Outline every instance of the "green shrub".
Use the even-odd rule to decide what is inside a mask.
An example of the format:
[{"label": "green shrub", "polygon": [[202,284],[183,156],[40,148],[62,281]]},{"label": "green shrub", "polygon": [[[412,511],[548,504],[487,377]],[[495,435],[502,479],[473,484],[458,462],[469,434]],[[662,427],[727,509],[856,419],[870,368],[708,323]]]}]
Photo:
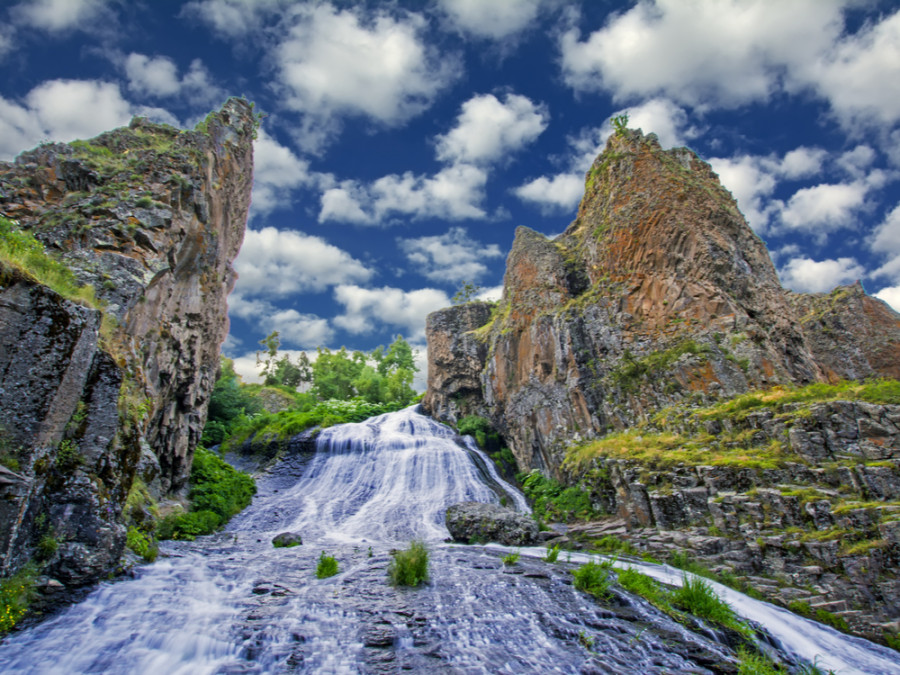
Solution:
[{"label": "green shrub", "polygon": [[187,513],[171,514],[162,519],[157,526],[157,537],[161,540],[171,539],[192,541],[198,536],[214,533],[222,524],[221,516],[211,511],[192,511]]},{"label": "green shrub", "polygon": [[501,557],[501,560],[504,566],[509,566],[513,565],[517,563],[520,557],[520,554],[517,550],[516,552],[512,552]]},{"label": "green shrub", "polygon": [[482,417],[473,415],[464,417],[457,423],[457,430],[460,435],[470,435],[474,437],[480,448],[487,448],[489,443],[496,444],[499,439],[499,437],[487,419]]},{"label": "green shrub", "polygon": [[611,583],[610,576],[610,564],[589,562],[574,571],[574,586],[578,589],[588,593],[598,598],[604,599],[610,596],[609,588]]},{"label": "green shrub", "polygon": [[57,551],[59,546],[59,542],[52,531],[44,534],[39,541],[36,548],[36,556],[40,561],[49,561]]},{"label": "green shrub", "polygon": [[557,544],[548,548],[545,556],[544,561],[551,563],[555,563],[558,558],[560,546]]},{"label": "green shrub", "polygon": [[392,560],[388,568],[388,575],[391,584],[395,586],[407,586],[414,587],[427,582],[429,578],[429,552],[423,541],[413,540],[407,549],[394,552]]},{"label": "green shrub", "polygon": [[781,675],[784,671],[776,667],[765,655],[742,648],[738,650],[739,663],[738,664],[738,675]]},{"label": "green shrub", "polygon": [[147,562],[152,562],[156,560],[158,553],[158,546],[153,540],[134,526],[130,526],[127,531],[126,546],[136,554],[140,556]]},{"label": "green shrub", "polygon": [[336,575],[338,572],[338,562],[334,557],[326,555],[324,551],[322,551],[319,558],[316,569],[316,574],[317,578],[322,579]]},{"label": "green shrub", "polygon": [[534,517],[544,520],[568,521],[575,520],[587,520],[599,514],[592,508],[589,495],[581,489],[576,487],[565,487],[554,479],[546,477],[538,470],[534,470],[521,477],[524,494],[532,501]]},{"label": "green shrub", "polygon": [[36,571],[33,566],[29,564],[13,576],[0,580],[0,635],[7,633],[22,619],[27,611],[33,588]]},{"label": "green shrub", "polygon": [[713,622],[736,631],[747,636],[753,635],[751,629],[737,617],[730,605],[715,593],[708,582],[699,577],[684,575],[682,585],[669,593],[668,600],[675,607],[696,616]]},{"label": "green shrub", "polygon": [[649,576],[638,571],[631,567],[617,571],[618,582],[624,589],[634,594],[641,596],[657,607],[665,611],[669,606],[668,593],[658,582]]}]

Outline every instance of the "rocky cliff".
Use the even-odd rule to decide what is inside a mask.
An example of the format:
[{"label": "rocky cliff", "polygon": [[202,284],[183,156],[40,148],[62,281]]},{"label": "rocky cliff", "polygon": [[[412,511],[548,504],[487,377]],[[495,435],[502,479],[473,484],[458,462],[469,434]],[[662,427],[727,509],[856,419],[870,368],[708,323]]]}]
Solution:
[{"label": "rocky cliff", "polygon": [[226,297],[236,280],[231,264],[238,252],[246,225],[252,179],[252,145],[256,124],[250,103],[233,98],[189,132],[135,118],[130,126],[70,144],[47,144],[0,165],[0,211],[19,231],[32,235],[88,289],[87,300],[62,294],[44,283],[26,266],[4,263],[0,272],[0,418],[3,466],[0,475],[0,556],[3,572],[13,571],[30,559],[38,559],[46,572],[72,586],[91,581],[113,569],[124,547],[123,507],[137,475],[159,495],[182,489],[205,421],[207,403],[215,380],[220,346],[227,333]]},{"label": "rocky cliff", "polygon": [[614,135],[587,175],[585,194],[574,222],[554,241],[524,227],[518,228],[507,263],[502,300],[491,316],[471,304],[442,310],[428,317],[429,385],[424,408],[447,422],[470,413],[487,417],[507,440],[521,469],[539,468],[557,476],[569,444],[633,426],[661,408],[689,400],[699,404],[774,385],[897,374],[900,316],[856,286],[821,297],[787,293],[781,286],[765,245],[749,228],[731,196],[708,165],[687,149],[662,150],[655,136],[627,131]]}]

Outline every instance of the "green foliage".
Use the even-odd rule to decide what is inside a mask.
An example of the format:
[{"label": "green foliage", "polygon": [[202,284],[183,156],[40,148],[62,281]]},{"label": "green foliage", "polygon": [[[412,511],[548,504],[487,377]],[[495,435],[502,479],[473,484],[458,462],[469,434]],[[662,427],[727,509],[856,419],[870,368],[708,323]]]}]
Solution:
[{"label": "green foliage", "polygon": [[601,599],[607,599],[610,595],[610,587],[611,583],[610,572],[611,564],[606,561],[602,563],[588,562],[577,569],[573,572],[574,578],[574,585],[577,589],[581,590]]},{"label": "green foliage", "polygon": [[207,421],[201,441],[205,446],[211,446],[219,444],[230,434],[243,416],[258,413],[262,408],[258,399],[249,393],[247,389],[241,385],[240,376],[234,371],[233,360],[222,358],[220,368],[220,373],[213,390],[209,404]]},{"label": "green foliage", "polygon": [[429,578],[429,551],[423,541],[413,540],[407,549],[394,552],[392,561],[389,565],[387,573],[391,584],[395,586],[402,586],[415,587],[427,582]]},{"label": "green foliage", "polygon": [[452,305],[459,305],[468,303],[476,299],[477,295],[482,289],[480,286],[465,281],[451,299]]},{"label": "green foliage", "polygon": [[849,631],[850,627],[846,620],[842,617],[822,608],[813,609],[807,602],[796,600],[788,603],[788,609],[793,612],[802,616],[813,619],[820,622],[842,631]]},{"label": "green foliage", "polygon": [[69,300],[94,308],[99,308],[99,304],[95,296],[93,287],[88,285],[80,286],[71,270],[63,264],[51,257],[45,252],[44,247],[32,234],[20,229],[16,221],[0,216],[0,262],[14,268],[39,283],[47,286]]},{"label": "green foliage", "polygon": [[192,539],[197,536],[212,533],[227,522],[230,518],[248,505],[256,491],[255,482],[251,476],[236,470],[215,454],[199,446],[195,452],[190,478],[190,486],[191,512],[167,516],[158,526],[157,534],[160,539]]},{"label": "green foliage", "polygon": [[663,609],[665,612],[669,607],[668,595],[665,589],[655,580],[649,576],[638,571],[631,567],[616,571],[619,584],[626,590],[642,597],[658,608]]},{"label": "green foliage", "polygon": [[151,537],[147,535],[134,526],[130,526],[127,531],[126,546],[136,554],[140,556],[147,562],[152,562],[156,560],[158,553],[158,547]]},{"label": "green foliage", "polygon": [[600,539],[592,541],[592,548],[602,553],[613,554],[623,554],[635,556],[639,556],[640,552],[629,541],[610,535],[606,535]]},{"label": "green foliage", "polygon": [[584,490],[576,487],[565,487],[554,479],[546,477],[538,470],[534,470],[523,477],[522,482],[524,494],[533,502],[533,511],[535,516],[543,520],[567,521],[576,520],[588,520],[599,514],[592,508],[589,496]]},{"label": "green foliage", "polygon": [[623,136],[626,132],[628,128],[629,117],[627,113],[622,113],[624,114],[617,115],[611,118],[611,123],[614,129],[614,133],[618,136]]},{"label": "green foliage", "polygon": [[495,442],[499,442],[499,437],[488,420],[479,416],[474,415],[461,418],[457,425],[457,430],[460,435],[470,435],[474,437],[479,447],[484,448],[488,446],[489,441]]},{"label": "green foliage", "polygon": [[517,563],[520,557],[520,553],[517,551],[501,556],[501,560],[504,566],[511,566]]},{"label": "green foliage", "polygon": [[780,675],[785,672],[774,664],[765,656],[757,652],[753,652],[742,647],[738,652],[739,663],[738,664],[738,675]]},{"label": "green foliage", "polygon": [[707,345],[701,344],[689,338],[668,349],[654,352],[638,359],[627,349],[623,355],[622,362],[610,375],[614,383],[625,391],[632,391],[641,379],[665,372],[674,363],[685,354],[696,355],[707,355],[713,350]]},{"label": "green foliage", "polygon": [[338,562],[334,557],[326,555],[325,551],[322,551],[319,558],[316,569],[316,577],[322,579],[334,576],[338,573]]},{"label": "green foliage", "polygon": [[709,583],[700,577],[684,575],[682,585],[669,593],[668,600],[674,607],[734,630],[748,637],[752,635],[750,627],[739,619],[730,605],[719,597],[712,589]]},{"label": "green foliage", "polygon": [[547,552],[544,557],[544,561],[551,563],[555,563],[558,558],[560,548],[559,544],[555,544],[554,546],[548,547]]},{"label": "green foliage", "polygon": [[0,635],[7,633],[22,619],[27,611],[33,588],[36,575],[36,570],[33,565],[29,564],[13,576],[0,580]]},{"label": "green foliage", "polygon": [[53,532],[50,531],[43,534],[37,544],[35,554],[38,560],[45,561],[49,561],[57,551],[59,546],[59,541]]},{"label": "green foliage", "polygon": [[64,439],[58,446],[56,458],[56,463],[60,470],[67,472],[72,471],[85,463],[85,459],[74,442],[69,439]]}]

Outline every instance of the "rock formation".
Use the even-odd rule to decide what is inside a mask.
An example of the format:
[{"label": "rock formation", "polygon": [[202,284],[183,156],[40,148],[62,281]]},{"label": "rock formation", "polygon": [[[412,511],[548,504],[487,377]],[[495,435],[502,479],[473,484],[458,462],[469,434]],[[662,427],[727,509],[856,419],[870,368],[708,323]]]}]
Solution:
[{"label": "rock formation", "polygon": [[[429,387],[423,406],[436,418],[452,422],[462,415],[477,414],[487,417],[507,441],[521,469],[539,468],[558,477],[567,444],[633,426],[661,408],[688,400],[702,403],[768,386],[880,375],[896,376],[900,343],[900,317],[882,302],[867,296],[858,287],[838,291],[839,300],[788,293],[781,286],[765,245],[749,228],[734,201],[707,164],[686,148],[663,151],[654,135],[627,131],[613,135],[587,175],[585,195],[574,222],[554,241],[524,227],[518,228],[507,263],[503,295],[491,318],[484,306],[463,305],[442,310],[428,317]],[[856,315],[866,318],[861,323],[847,320]]]},{"label": "rock formation", "polygon": [[97,301],[90,307],[64,297],[20,270],[0,264],[0,403],[4,468],[0,481],[0,560],[4,572],[14,571],[30,558],[40,558],[46,571],[68,584],[86,583],[113,569],[124,547],[123,506],[137,474],[158,495],[177,491],[185,485],[193,453],[205,422],[207,402],[215,381],[220,346],[227,333],[226,298],[236,280],[231,264],[241,245],[249,206],[252,177],[252,143],[256,124],[250,103],[233,98],[189,132],[135,118],[130,125],[86,141],[45,145],[20,155],[14,163],[0,163],[0,212],[42,242],[46,250],[73,271],[78,283],[92,286]]}]

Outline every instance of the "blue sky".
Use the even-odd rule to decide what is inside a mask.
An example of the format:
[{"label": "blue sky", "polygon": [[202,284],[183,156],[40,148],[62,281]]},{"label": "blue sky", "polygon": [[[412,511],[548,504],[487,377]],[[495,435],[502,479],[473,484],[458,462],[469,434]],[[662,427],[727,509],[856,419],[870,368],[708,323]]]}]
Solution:
[{"label": "blue sky", "polygon": [[463,282],[474,282],[496,297],[515,227],[522,224],[552,236],[564,230],[575,214],[586,170],[610,133],[609,117],[627,111],[633,127],[657,133],[665,147],[687,145],[712,164],[757,233],[766,241],[785,286],[819,293],[860,278],[867,290],[900,309],[900,11],[895,0],[641,0],[637,2],[542,0],[441,0],[409,2],[289,2],[282,0],[29,0],[3,3],[0,14],[0,158],[8,159],[42,141],[87,138],[125,123],[135,114],[190,127],[230,95],[245,95],[266,115],[256,147],[253,205],[244,247],[236,264],[240,278],[230,301],[231,333],[224,349],[248,375],[259,338],[279,329],[285,350],[313,350],[318,346],[370,349],[401,333],[424,354],[424,318],[445,305]]}]

